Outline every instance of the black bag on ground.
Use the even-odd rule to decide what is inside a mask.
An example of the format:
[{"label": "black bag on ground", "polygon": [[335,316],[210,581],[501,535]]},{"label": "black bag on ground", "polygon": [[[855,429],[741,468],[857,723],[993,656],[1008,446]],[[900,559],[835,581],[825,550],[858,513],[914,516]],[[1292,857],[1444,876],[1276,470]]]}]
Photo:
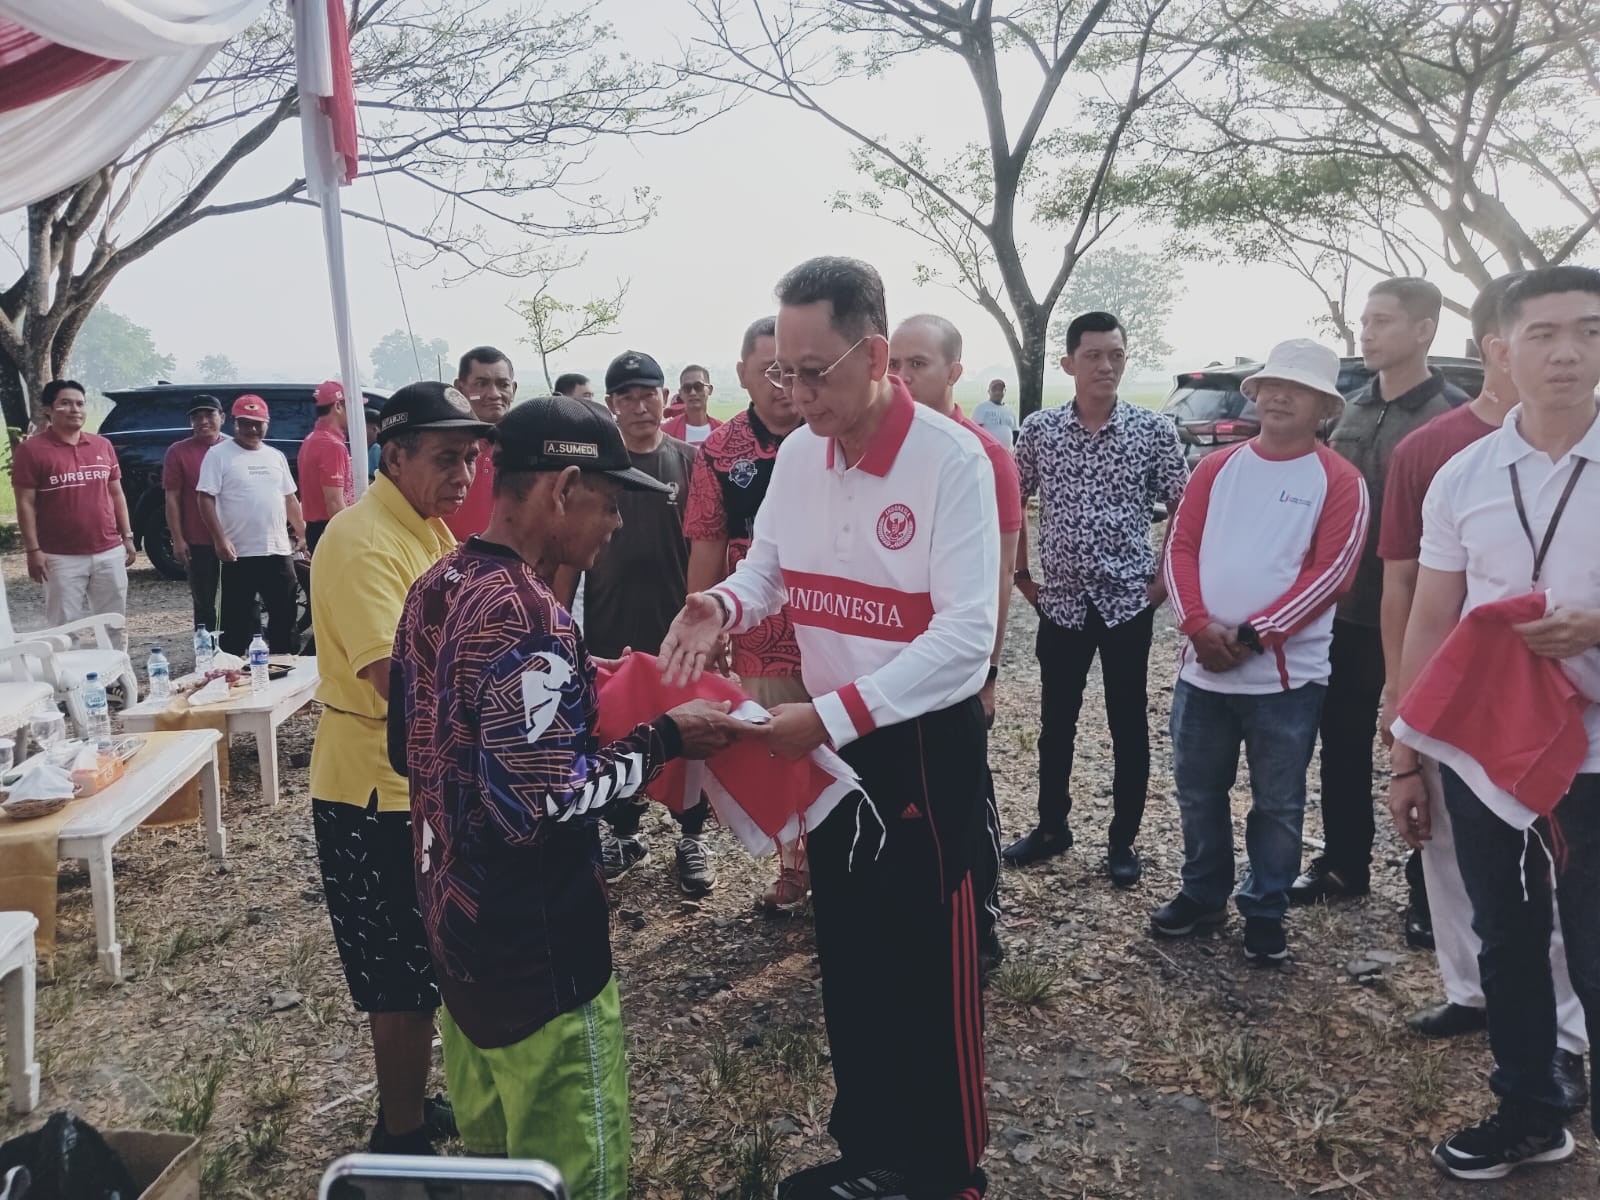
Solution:
[{"label": "black bag on ground", "polygon": [[140,1192],[121,1160],[94,1128],[69,1110],[52,1113],[42,1128],[16,1137],[0,1145],[0,1179],[14,1166],[26,1166],[32,1180],[24,1194],[11,1200],[135,1200]]}]

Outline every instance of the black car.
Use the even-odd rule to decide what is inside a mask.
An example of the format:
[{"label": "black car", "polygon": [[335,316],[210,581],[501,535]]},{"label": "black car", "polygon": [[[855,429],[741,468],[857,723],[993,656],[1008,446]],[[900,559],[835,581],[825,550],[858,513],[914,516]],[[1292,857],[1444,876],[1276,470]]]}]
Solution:
[{"label": "black car", "polygon": [[[1250,362],[1228,366],[1217,366],[1177,375],[1175,387],[1160,411],[1175,421],[1191,471],[1200,458],[1220,447],[1253,437],[1260,431],[1254,404],[1240,391],[1241,382],[1261,369],[1262,362]],[[1483,385],[1483,364],[1476,359],[1432,355],[1428,362],[1469,396],[1477,396]],[[1367,385],[1373,374],[1359,357],[1342,357],[1337,389],[1348,398]]]},{"label": "black car", "polygon": [[[209,394],[220,400],[224,414],[224,432],[232,431],[228,413],[234,400],[245,394],[257,394],[267,402],[270,416],[267,443],[283,452],[296,476],[299,445],[314,428],[313,384],[162,384],[107,393],[115,405],[97,430],[112,443],[117,455],[136,540],[159,572],[170,579],[184,579],[186,572],[173,555],[165,514],[162,468],[167,448],[192,435],[188,412],[196,395]],[[387,397],[383,392],[365,391],[366,402],[380,406]]]}]

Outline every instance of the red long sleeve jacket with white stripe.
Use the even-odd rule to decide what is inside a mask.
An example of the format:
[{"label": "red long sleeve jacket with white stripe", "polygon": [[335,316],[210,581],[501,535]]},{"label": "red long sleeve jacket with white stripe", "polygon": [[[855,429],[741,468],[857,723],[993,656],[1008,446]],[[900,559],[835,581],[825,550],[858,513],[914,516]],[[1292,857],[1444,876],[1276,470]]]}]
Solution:
[{"label": "red long sleeve jacket with white stripe", "polygon": [[1358,470],[1324,445],[1289,459],[1269,458],[1252,440],[1202,458],[1172,519],[1164,567],[1169,594],[1182,632],[1189,637],[1214,621],[1231,629],[1247,621],[1257,631],[1264,650],[1228,672],[1212,672],[1201,666],[1190,647],[1185,647],[1179,676],[1193,685],[1217,692],[1268,693],[1328,681],[1334,602],[1350,586],[1364,543],[1369,517],[1368,491]]}]

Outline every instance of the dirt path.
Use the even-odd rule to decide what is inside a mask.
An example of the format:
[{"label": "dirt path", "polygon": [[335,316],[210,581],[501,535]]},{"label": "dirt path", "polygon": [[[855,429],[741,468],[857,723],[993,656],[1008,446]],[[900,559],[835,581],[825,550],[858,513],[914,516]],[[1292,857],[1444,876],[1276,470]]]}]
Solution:
[{"label": "dirt path", "polygon": [[[1096,851],[1108,817],[1109,754],[1097,691],[1086,701],[1078,771],[1077,850],[1040,870],[1006,877],[1008,967],[989,998],[987,1038],[993,1144],[987,1161],[995,1197],[1170,1197],[1269,1200],[1324,1188],[1346,1196],[1600,1197],[1590,1137],[1573,1163],[1504,1184],[1462,1189],[1442,1182],[1424,1158],[1429,1141],[1484,1108],[1487,1056],[1481,1038],[1443,1048],[1410,1039],[1398,1020],[1436,988],[1427,956],[1402,954],[1373,986],[1358,986],[1344,965],[1368,949],[1402,950],[1395,913],[1402,896],[1396,845],[1386,839],[1368,903],[1294,918],[1290,969],[1263,973],[1244,967],[1235,928],[1212,940],[1157,946],[1144,934],[1148,911],[1174,890],[1181,858],[1165,734],[1167,691],[1151,689],[1156,766],[1145,832],[1146,883],[1116,894],[1099,875]],[[110,988],[96,974],[87,876],[75,864],[63,868],[56,978],[39,993],[45,1112],[70,1104],[98,1124],[203,1129],[207,1196],[310,1197],[325,1162],[363,1144],[374,1114],[367,1035],[349,1011],[322,904],[304,774],[315,718],[306,713],[284,728],[283,805],[264,807],[252,747],[233,747],[227,873],[209,863],[197,830],[141,832],[124,841],[115,863],[127,982]],[[682,900],[671,877],[668,823],[651,814],[653,858],[616,888],[614,937],[629,1029],[635,1125],[634,1194],[651,1198],[767,1196],[780,1172],[830,1154],[823,1129],[831,1089],[809,920],[765,921],[750,908],[769,872],[716,832],[721,885],[703,904]],[[1025,830],[1032,805],[1037,670],[1031,655],[1032,613],[1015,609],[993,752],[1007,831]],[[136,646],[161,638],[180,671],[189,665],[187,591],[136,570],[130,605]],[[41,625],[38,594],[13,555],[3,561],[16,625]],[[1177,647],[1170,629],[1160,632],[1151,678],[1168,681]],[[7,1118],[0,1137],[37,1124]]]}]

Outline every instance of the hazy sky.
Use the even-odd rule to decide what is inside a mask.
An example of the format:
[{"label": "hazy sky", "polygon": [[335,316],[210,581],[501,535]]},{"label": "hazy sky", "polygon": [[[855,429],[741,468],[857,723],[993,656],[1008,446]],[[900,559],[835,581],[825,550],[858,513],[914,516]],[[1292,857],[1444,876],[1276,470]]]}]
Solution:
[{"label": "hazy sky", "polygon": [[[873,261],[886,279],[891,320],[918,311],[942,312],[963,328],[969,371],[1010,364],[1003,340],[991,317],[947,287],[914,287],[914,266],[926,258],[916,238],[871,218],[832,211],[830,197],[858,184],[849,162],[851,143],[820,121],[781,102],[749,99],[737,110],[688,135],[612,143],[594,157],[611,189],[648,185],[658,199],[658,215],[644,230],[585,242],[588,263],[561,283],[557,293],[574,300],[631,280],[621,332],[577,345],[556,368],[601,372],[610,356],[626,348],[646,349],[666,362],[731,362],[747,321],[773,309],[772,286],[787,268],[816,253],[851,254]],[[202,222],[119,276],[105,302],[152,329],[160,349],[178,358],[178,379],[191,377],[196,360],[208,353],[227,354],[250,375],[319,379],[336,372],[318,214],[306,206],[283,207]],[[516,281],[485,275],[451,288],[440,287],[440,271],[401,271],[398,285],[381,231],[351,224],[347,234],[357,344],[364,354],[385,333],[402,325],[401,289],[418,335],[445,338],[455,352],[481,342],[497,343],[515,356],[524,380],[538,373],[530,352],[517,344],[523,327],[505,305],[520,294]],[[1282,268],[1187,265],[1167,336],[1176,368],[1263,352],[1277,339],[1313,334],[1318,295]],[[876,130],[926,134],[935,146],[956,147],[977,135],[974,101],[964,74],[931,61],[903,64],[882,80],[851,85],[847,100]],[[630,51],[662,54],[697,30],[685,0],[605,0],[601,12],[624,31]],[[251,163],[232,192],[241,196],[279,185],[298,170],[299,130],[292,124]],[[374,209],[373,182],[361,178],[345,192],[348,206]],[[1437,348],[1459,353],[1465,324],[1449,317]],[[1123,245],[1155,246],[1160,232],[1130,228],[1116,236]],[[402,186],[391,180],[383,190],[392,217],[407,206]]]}]

